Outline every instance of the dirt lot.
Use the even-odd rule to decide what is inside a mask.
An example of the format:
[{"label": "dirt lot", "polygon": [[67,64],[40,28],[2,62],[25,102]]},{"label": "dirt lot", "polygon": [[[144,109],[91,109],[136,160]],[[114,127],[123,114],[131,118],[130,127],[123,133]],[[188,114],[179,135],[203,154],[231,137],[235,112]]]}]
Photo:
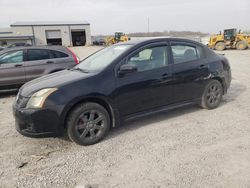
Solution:
[{"label": "dirt lot", "polygon": [[[217,109],[209,111],[195,106],[179,109],[130,122],[123,126],[113,130],[104,141],[95,145],[86,147],[79,146],[71,142],[66,138],[56,138],[34,139],[21,136],[15,130],[11,107],[14,100],[13,93],[0,94],[0,187],[84,187],[84,185],[99,185],[99,187],[233,187],[250,187],[250,50],[243,51],[229,50],[224,52],[231,62],[233,74],[232,84],[228,94],[224,97],[222,105]],[[76,48],[75,50],[81,58],[98,48]]]}]

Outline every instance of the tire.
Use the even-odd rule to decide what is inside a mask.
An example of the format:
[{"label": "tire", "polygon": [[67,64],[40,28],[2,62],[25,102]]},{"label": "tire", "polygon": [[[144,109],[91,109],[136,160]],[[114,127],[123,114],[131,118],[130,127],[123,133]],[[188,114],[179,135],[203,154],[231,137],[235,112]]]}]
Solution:
[{"label": "tire", "polygon": [[246,42],[244,41],[239,41],[238,43],[237,41],[236,48],[238,50],[243,50],[247,49],[248,46]]},{"label": "tire", "polygon": [[205,88],[202,96],[200,106],[203,108],[208,109],[210,109],[208,110],[217,108],[220,104],[222,99],[223,93],[223,88],[221,83],[217,80],[215,80],[213,79],[208,82]]},{"label": "tire", "polygon": [[71,111],[67,120],[67,132],[70,139],[74,142],[80,145],[91,145],[96,143],[103,139],[109,130],[110,128],[110,118],[109,114],[106,109],[102,106],[96,103],[82,103],[77,106]]},{"label": "tire", "polygon": [[227,45],[223,42],[218,42],[215,46],[215,50],[220,51],[221,51],[225,50],[226,46]]}]

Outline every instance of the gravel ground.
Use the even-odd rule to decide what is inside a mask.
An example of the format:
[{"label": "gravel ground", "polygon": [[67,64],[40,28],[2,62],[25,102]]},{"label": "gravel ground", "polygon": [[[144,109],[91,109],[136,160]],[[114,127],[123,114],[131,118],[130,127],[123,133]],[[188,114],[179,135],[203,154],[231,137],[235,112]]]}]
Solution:
[{"label": "gravel ground", "polygon": [[[250,50],[243,51],[229,50],[224,52],[231,62],[233,77],[231,88],[219,108],[210,111],[201,109],[195,106],[178,109],[134,121],[111,131],[107,138],[98,144],[86,147],[79,146],[71,142],[66,138],[52,138],[34,139],[21,136],[15,130],[11,107],[14,100],[14,93],[0,93],[0,187],[61,187],[84,187],[89,184],[93,187],[190,187],[250,187],[250,77]],[[82,58],[99,48],[79,48],[73,49]]]}]

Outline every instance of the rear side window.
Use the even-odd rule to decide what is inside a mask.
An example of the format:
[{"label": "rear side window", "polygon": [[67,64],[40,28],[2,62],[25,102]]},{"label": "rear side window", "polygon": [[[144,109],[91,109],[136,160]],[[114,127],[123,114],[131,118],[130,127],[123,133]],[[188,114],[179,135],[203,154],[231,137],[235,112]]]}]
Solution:
[{"label": "rear side window", "polygon": [[61,52],[53,50],[50,50],[51,58],[63,58],[68,57],[68,54]]},{"label": "rear side window", "polygon": [[32,50],[28,50],[28,61],[33,61],[37,60],[50,59],[49,53],[48,50],[40,49],[30,49]]},{"label": "rear side window", "polygon": [[173,58],[175,64],[182,63],[186,62],[193,61],[200,59],[201,59],[202,55],[202,48],[197,46],[193,46],[184,44],[172,44],[171,46],[172,50]]},{"label": "rear side window", "polygon": [[6,64],[4,63],[16,63],[23,62],[23,51],[21,50],[19,51],[15,51],[4,53],[4,54],[0,56],[0,64],[2,63]]}]

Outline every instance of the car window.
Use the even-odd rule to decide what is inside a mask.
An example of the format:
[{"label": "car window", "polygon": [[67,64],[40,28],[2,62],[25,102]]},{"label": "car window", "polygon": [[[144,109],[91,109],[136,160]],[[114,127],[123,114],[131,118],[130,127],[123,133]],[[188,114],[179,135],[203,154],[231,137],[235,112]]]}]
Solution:
[{"label": "car window", "polygon": [[23,62],[23,51],[21,50],[17,51],[14,51],[5,53],[0,56],[0,63],[16,63]]},{"label": "car window", "polygon": [[171,46],[172,50],[173,58],[175,64],[187,62],[197,60],[201,58],[201,55],[202,51],[201,47],[191,46],[184,44],[172,44]]},{"label": "car window", "polygon": [[50,59],[50,57],[48,51],[49,50],[37,49],[32,49],[28,50],[28,61],[41,60],[46,59]]},{"label": "car window", "polygon": [[68,54],[65,54],[65,53],[53,50],[50,50],[51,56],[51,58],[63,58],[68,57]]},{"label": "car window", "polygon": [[130,57],[129,58],[127,62],[127,64],[138,66],[137,67],[138,72],[149,70],[162,67],[167,65],[168,64],[167,47],[165,46],[159,46],[155,47],[152,47],[144,49],[138,52]]},{"label": "car window", "polygon": [[115,45],[107,47],[95,53],[82,61],[81,62],[81,63],[76,66],[75,67],[76,70],[78,68],[89,72],[97,72],[102,70],[109,65],[117,58],[124,53],[130,48],[134,45],[126,44],[122,44],[120,45]]}]

